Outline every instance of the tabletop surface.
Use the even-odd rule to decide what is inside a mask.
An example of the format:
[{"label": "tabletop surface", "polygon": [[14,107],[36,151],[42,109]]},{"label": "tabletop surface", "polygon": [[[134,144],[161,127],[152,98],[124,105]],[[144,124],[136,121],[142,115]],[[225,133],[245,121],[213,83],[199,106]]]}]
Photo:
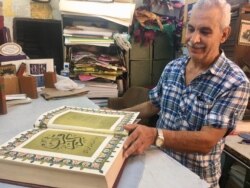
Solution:
[{"label": "tabletop surface", "polygon": [[[163,187],[180,188],[202,188],[208,187],[206,182],[200,179],[199,176],[189,170],[157,148],[153,147],[148,150],[142,155],[131,157],[127,161],[118,184],[118,188],[136,187],[141,188]],[[74,97],[47,101],[40,97],[32,101],[32,103],[13,106],[8,108],[8,113],[0,116],[0,144],[2,144],[23,131],[32,128],[35,121],[39,116],[41,114],[49,110],[62,106],[74,106],[90,108],[100,108],[85,96]],[[19,188],[23,186],[0,183],[0,188]]]}]

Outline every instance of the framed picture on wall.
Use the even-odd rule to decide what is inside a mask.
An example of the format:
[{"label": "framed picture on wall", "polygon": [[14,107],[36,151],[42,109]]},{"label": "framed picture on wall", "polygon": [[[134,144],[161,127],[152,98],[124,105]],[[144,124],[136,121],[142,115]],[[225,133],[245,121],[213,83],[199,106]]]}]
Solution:
[{"label": "framed picture on wall", "polygon": [[250,46],[250,21],[248,20],[241,20],[240,26],[240,30],[238,38],[238,45],[243,45]]},{"label": "framed picture on wall", "polygon": [[25,61],[26,65],[26,70],[28,75],[31,75],[36,77],[37,85],[37,87],[44,87],[44,73],[47,72],[54,72],[54,63],[53,59],[30,59]]},{"label": "framed picture on wall", "polygon": [[185,4],[183,18],[183,22],[184,24],[182,32],[182,38],[181,43],[184,44],[185,42],[186,27],[186,23],[187,24],[190,17],[191,11],[193,7],[193,5],[198,1],[196,0],[185,0]]}]

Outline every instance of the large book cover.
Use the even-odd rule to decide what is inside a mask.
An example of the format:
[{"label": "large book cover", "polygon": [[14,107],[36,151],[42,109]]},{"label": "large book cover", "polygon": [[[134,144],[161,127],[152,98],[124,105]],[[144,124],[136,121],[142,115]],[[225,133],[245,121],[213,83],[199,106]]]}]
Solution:
[{"label": "large book cover", "polygon": [[94,109],[75,107],[64,106],[45,113],[40,116],[35,123],[34,128],[21,133],[1,146],[0,149],[0,171],[5,173],[0,173],[0,180],[35,185],[50,187],[69,187],[74,188],[81,187],[113,187],[124,162],[124,158],[122,154],[122,147],[128,133],[123,129],[123,125],[135,122],[138,112],[131,112],[107,110]]}]

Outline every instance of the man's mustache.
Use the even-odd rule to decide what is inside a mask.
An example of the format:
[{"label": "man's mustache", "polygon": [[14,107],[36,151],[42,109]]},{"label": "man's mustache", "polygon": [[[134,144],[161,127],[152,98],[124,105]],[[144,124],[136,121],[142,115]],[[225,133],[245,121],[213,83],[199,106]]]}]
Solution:
[{"label": "man's mustache", "polygon": [[188,41],[187,45],[190,47],[194,48],[198,48],[196,49],[201,48],[205,48],[205,45],[200,43],[193,43],[190,41]]}]

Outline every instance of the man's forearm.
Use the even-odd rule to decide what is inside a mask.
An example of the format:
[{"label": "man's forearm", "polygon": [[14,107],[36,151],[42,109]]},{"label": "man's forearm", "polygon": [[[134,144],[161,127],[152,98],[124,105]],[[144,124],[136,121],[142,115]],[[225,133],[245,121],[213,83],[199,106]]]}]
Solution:
[{"label": "man's forearm", "polygon": [[159,109],[154,106],[150,101],[149,101],[142,103],[138,105],[128,108],[122,110],[131,111],[140,112],[139,117],[142,118],[147,118],[152,116],[158,113],[159,111]]},{"label": "man's forearm", "polygon": [[177,151],[190,153],[191,152],[196,152],[200,153],[207,154],[225,134],[227,130],[226,128],[217,129],[210,126],[205,126],[199,131],[178,131],[164,130],[163,128],[163,132],[165,140],[164,146],[167,148],[170,148]]}]

